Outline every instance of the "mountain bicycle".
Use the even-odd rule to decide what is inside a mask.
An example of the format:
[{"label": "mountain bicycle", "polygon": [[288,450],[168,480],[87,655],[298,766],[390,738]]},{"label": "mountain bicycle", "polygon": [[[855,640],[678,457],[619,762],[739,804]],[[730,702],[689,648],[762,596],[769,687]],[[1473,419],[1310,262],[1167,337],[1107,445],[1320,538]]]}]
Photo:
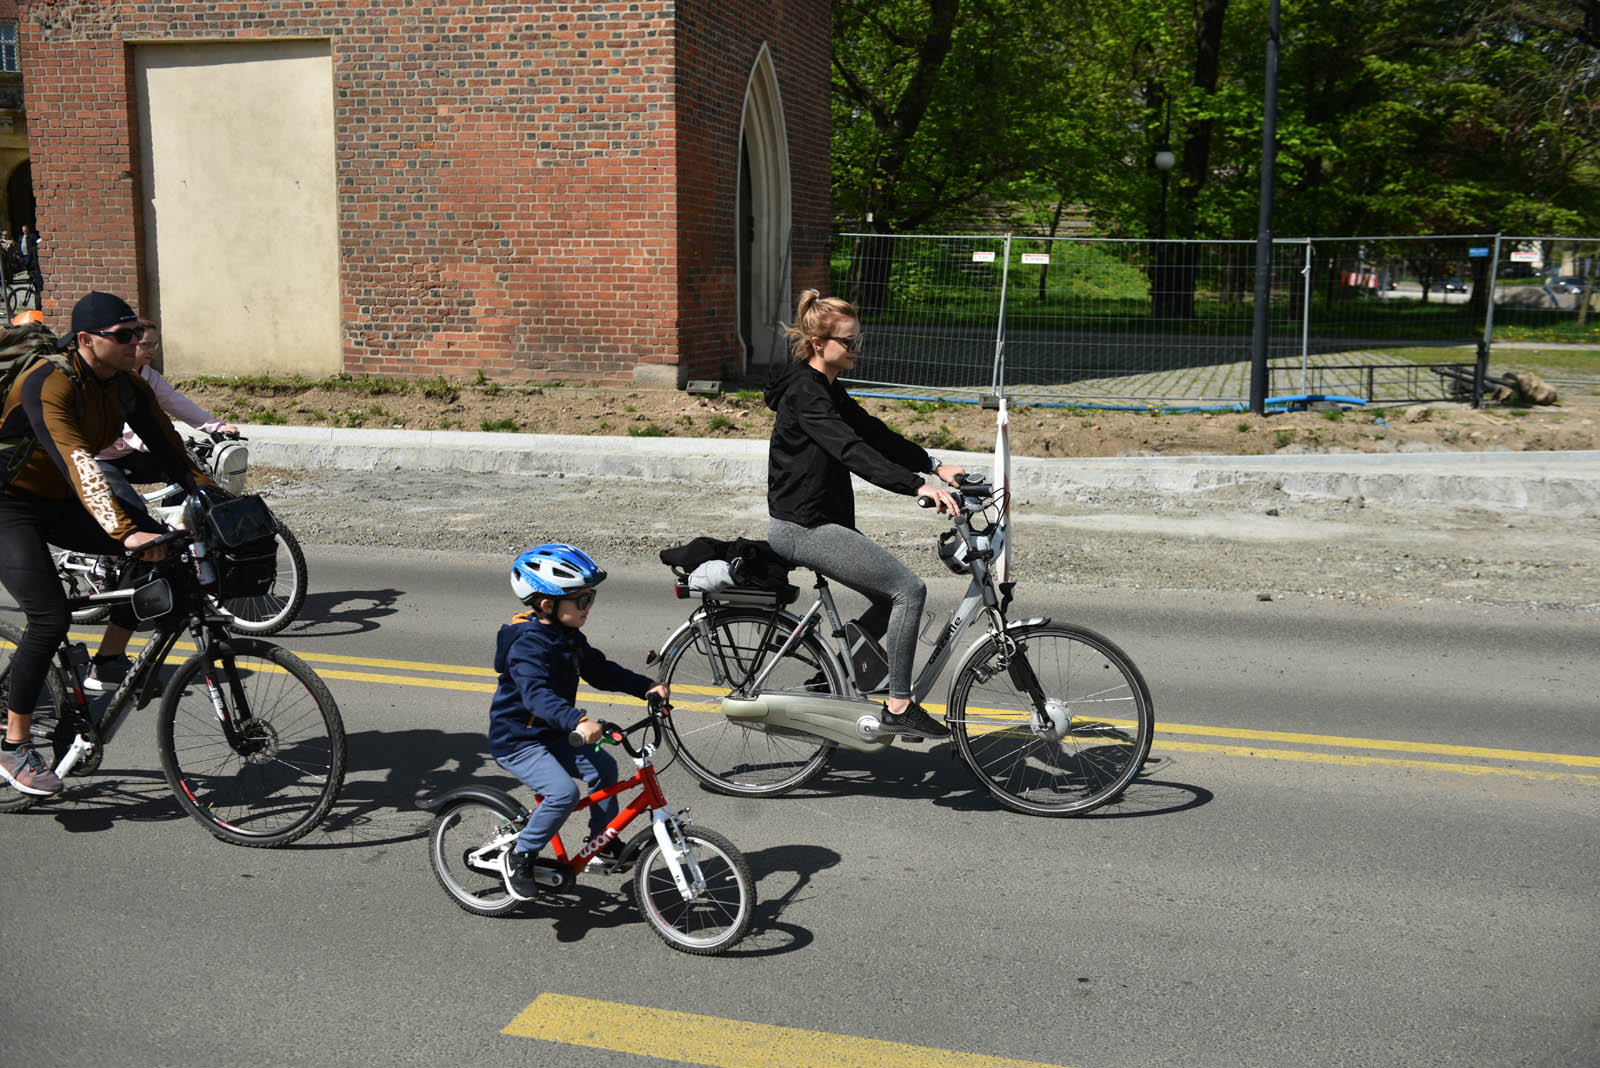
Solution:
[{"label": "mountain bicycle", "polygon": [[[207,513],[191,504],[188,529],[172,531],[140,547],[171,545],[174,549],[135,588],[111,590],[68,599],[72,609],[129,602],[137,619],[156,628],[122,682],[101,707],[92,706],[81,685],[90,663],[86,645],[67,638],[58,649],[32,714],[32,743],[60,778],[93,774],[130,711],[159,697],[157,739],[163,773],[182,810],[221,840],[252,847],[282,846],[301,838],[326,817],[340,795],[347,763],[345,729],[332,693],[312,669],[292,653],[265,641],[229,635],[228,620],[205,588],[227,539],[271,521],[248,504],[258,498],[237,498],[248,506],[215,523],[210,519],[227,506],[218,505]],[[9,708],[9,675],[22,630],[0,621],[0,696]],[[18,812],[46,799],[18,791],[0,779],[0,812]],[[169,656],[186,633],[196,649],[162,685],[160,675]]]},{"label": "mountain bicycle", "polygon": [[[238,580],[219,598],[218,610],[226,616],[230,630],[264,637],[277,634],[298,617],[307,596],[307,566],[303,550],[291,530],[275,518],[273,558],[260,560],[247,583]],[[206,439],[185,438],[185,446],[196,466],[210,474],[215,482],[232,495],[243,491],[248,467],[248,449],[244,439],[236,433],[210,432]],[[123,557],[112,555],[99,556],[57,549],[52,552],[69,598],[116,588],[122,579]],[[181,525],[186,491],[178,484],[164,484],[141,494],[151,516],[169,525]],[[73,612],[74,622],[95,623],[104,621],[110,609],[102,604],[90,604]]]},{"label": "mountain bicycle", "polygon": [[[1129,657],[1109,639],[1087,628],[1046,618],[1007,619],[1015,583],[997,581],[989,565],[1006,544],[1006,497],[976,475],[965,475],[954,490],[961,507],[939,539],[940,557],[951,572],[969,577],[968,591],[931,638],[932,650],[911,691],[919,703],[930,693],[968,627],[981,619],[983,630],[955,667],[944,714],[957,755],[991,796],[1010,810],[1040,816],[1079,816],[1117,799],[1138,774],[1148,754],[1154,728],[1153,704],[1146,683]],[[677,597],[701,597],[701,604],[648,660],[677,697],[677,710],[666,725],[666,743],[692,774],[713,791],[741,796],[777,796],[807,783],[823,771],[837,745],[875,754],[892,745],[896,736],[882,732],[877,705],[887,667],[883,651],[854,621],[843,626],[826,578],[816,574],[816,600],[799,616],[788,610],[800,592],[740,587],[697,595],[679,573]]]},{"label": "mountain bicycle", "polygon": [[[617,839],[633,820],[649,812],[650,824],[627,843],[611,871],[634,868],[633,897],[648,923],[671,948],[695,955],[717,954],[741,940],[752,922],[756,901],[755,884],[744,856],[722,835],[696,825],[667,805],[652,764],[673,708],[651,694],[646,717],[626,728],[601,720],[602,741],[625,749],[637,769],[630,778],[589,794],[578,802],[575,812],[636,788],[638,792],[603,831],[570,856],[558,834],[549,841],[553,856],[536,861],[536,879],[547,892],[569,890],[606,843]],[[529,811],[505,791],[484,785],[466,785],[423,804],[437,814],[428,836],[429,861],[439,884],[462,909],[484,917],[505,915],[522,903],[505,886],[501,863],[530,817]],[[628,736],[649,731],[650,739],[635,746]],[[584,745],[581,735],[572,732],[573,745]]]}]

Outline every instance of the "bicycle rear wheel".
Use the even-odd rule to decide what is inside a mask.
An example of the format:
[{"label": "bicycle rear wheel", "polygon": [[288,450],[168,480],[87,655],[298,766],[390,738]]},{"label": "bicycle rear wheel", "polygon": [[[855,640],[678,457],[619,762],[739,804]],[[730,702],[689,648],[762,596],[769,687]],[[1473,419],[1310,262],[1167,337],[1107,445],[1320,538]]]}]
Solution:
[{"label": "bicycle rear wheel", "polygon": [[[635,899],[647,921],[670,947],[694,955],[716,955],[742,938],[751,924],[756,900],[754,881],[744,857],[725,837],[701,827],[683,827],[680,842],[692,854],[705,880],[704,889],[685,901],[657,841],[652,840],[639,855],[634,882]],[[692,867],[684,860],[684,876],[694,879]]]},{"label": "bicycle rear wheel", "polygon": [[[1117,798],[1136,776],[1148,754],[1154,727],[1153,708],[1146,684],[1132,662],[1116,645],[1092,631],[1071,625],[1045,624],[1011,630],[1021,656],[1011,665],[1002,663],[1001,650],[993,638],[986,639],[961,665],[953,682],[946,716],[959,754],[976,779],[1005,807],[1028,815],[1065,816],[1084,814]],[[1045,700],[1047,724],[1041,728],[1035,722],[1030,684],[1034,679]]]},{"label": "bicycle rear wheel", "polygon": [[[331,809],[341,790],[346,767],[346,737],[337,706],[323,681],[297,656],[270,643],[242,639],[220,642],[183,662],[163,693],[158,735],[163,770],[182,808],[220,839],[245,846],[272,847],[295,841],[316,826]],[[226,707],[226,719],[237,727],[230,736],[213,701],[213,695]]]},{"label": "bicycle rear wheel", "polygon": [[[809,735],[772,731],[731,721],[721,713],[721,699],[779,647],[796,621],[787,617],[766,638],[770,613],[758,609],[732,608],[709,612],[705,634],[691,625],[662,653],[662,680],[672,687],[672,711],[666,722],[665,737],[672,751],[697,778],[713,791],[740,796],[775,796],[805,784],[822,771],[834,747],[831,742]],[[835,669],[815,636],[808,633],[791,654],[774,668],[762,689],[843,693]]]},{"label": "bicycle rear wheel", "polygon": [[502,874],[484,869],[487,858],[479,859],[476,855],[501,837],[514,836],[521,830],[524,820],[484,801],[470,800],[451,805],[438,815],[431,827],[428,840],[430,865],[440,886],[464,910],[483,916],[500,916],[512,911],[521,902],[508,891]]},{"label": "bicycle rear wheel", "polygon": [[[54,768],[60,756],[55,745],[57,726],[66,712],[66,700],[57,674],[52,670],[47,673],[33,708],[30,733],[35,749],[50,767]],[[8,623],[0,622],[0,711],[11,709],[10,692],[10,676],[12,660],[22,638],[22,630]],[[0,812],[22,811],[43,799],[17,790],[7,781],[0,777]]]},{"label": "bicycle rear wheel", "polygon": [[266,593],[249,597],[226,598],[221,601],[221,607],[228,616],[228,627],[235,632],[263,636],[279,633],[299,615],[307,596],[307,566],[303,552],[296,538],[286,527],[280,526],[277,533],[277,560],[276,575],[273,585]]}]

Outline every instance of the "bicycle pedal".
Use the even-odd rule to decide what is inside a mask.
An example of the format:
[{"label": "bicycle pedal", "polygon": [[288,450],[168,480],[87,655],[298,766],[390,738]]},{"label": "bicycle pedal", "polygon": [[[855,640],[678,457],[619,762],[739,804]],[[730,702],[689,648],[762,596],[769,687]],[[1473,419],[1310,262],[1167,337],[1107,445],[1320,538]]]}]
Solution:
[{"label": "bicycle pedal", "polygon": [[920,744],[926,742],[927,738],[924,736],[912,734],[902,734],[898,736],[900,740],[908,744]]}]

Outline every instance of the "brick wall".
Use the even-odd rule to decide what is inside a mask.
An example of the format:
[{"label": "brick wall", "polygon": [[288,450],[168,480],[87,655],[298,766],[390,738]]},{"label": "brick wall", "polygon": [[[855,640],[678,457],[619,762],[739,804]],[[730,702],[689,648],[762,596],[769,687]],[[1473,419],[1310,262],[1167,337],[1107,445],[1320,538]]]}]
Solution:
[{"label": "brick wall", "polygon": [[54,322],[89,287],[139,294],[140,212],[130,45],[143,42],[309,37],[329,39],[334,60],[344,366],[350,373],[484,375],[499,379],[552,378],[617,383],[684,378],[719,377],[738,352],[735,227],[739,120],[748,73],[764,41],[773,52],[784,99],[794,197],[796,285],[817,285],[825,278],[828,219],[828,3],[823,0],[681,0],[503,5],[242,0],[220,7],[211,3],[36,2],[25,5],[21,37],[35,191],[45,247],[46,314]]}]

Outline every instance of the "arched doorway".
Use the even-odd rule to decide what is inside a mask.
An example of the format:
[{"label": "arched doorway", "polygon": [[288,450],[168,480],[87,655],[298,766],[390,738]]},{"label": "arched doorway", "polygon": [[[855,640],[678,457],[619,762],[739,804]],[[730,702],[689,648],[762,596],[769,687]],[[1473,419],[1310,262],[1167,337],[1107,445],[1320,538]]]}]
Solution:
[{"label": "arched doorway", "polygon": [[788,319],[791,282],[791,194],[786,135],[778,81],[769,49],[764,44],[752,68],[745,96],[741,122],[739,192],[736,221],[738,241],[738,321],[746,374],[769,370],[782,362],[784,351],[782,324]]},{"label": "arched doorway", "polygon": [[25,161],[15,168],[7,180],[5,193],[8,219],[8,228],[15,237],[22,225],[36,226],[36,210],[31,175],[31,162]]}]

